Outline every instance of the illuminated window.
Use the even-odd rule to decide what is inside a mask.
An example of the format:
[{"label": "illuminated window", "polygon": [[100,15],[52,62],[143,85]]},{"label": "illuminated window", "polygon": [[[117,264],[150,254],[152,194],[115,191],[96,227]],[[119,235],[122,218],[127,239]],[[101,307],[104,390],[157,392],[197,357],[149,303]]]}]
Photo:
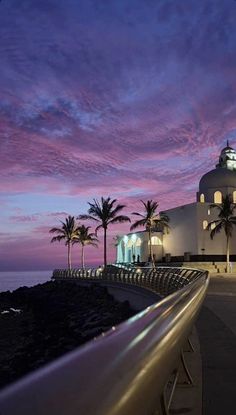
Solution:
[{"label": "illuminated window", "polygon": [[141,243],[141,239],[139,238],[137,238],[136,242],[135,246],[136,244],[136,247],[140,247],[142,242]]},{"label": "illuminated window", "polygon": [[[161,239],[160,238],[156,236],[152,236],[151,239],[151,244],[154,245],[162,245]],[[148,243],[149,245],[149,242]]]},{"label": "illuminated window", "polygon": [[132,242],[135,243],[136,239],[137,239],[137,235],[136,234],[132,234],[131,237]]},{"label": "illuminated window", "polygon": [[206,229],[208,225],[208,221],[206,220],[204,220],[203,223],[203,229],[205,230]]},{"label": "illuminated window", "polygon": [[233,202],[236,203],[236,191],[233,191]]},{"label": "illuminated window", "polygon": [[205,197],[203,193],[200,195],[200,202],[203,203],[205,202]]},{"label": "illuminated window", "polygon": [[216,225],[214,221],[211,225],[211,230],[215,229]]},{"label": "illuminated window", "polygon": [[127,244],[127,247],[130,248],[131,248],[133,244],[132,245],[132,240],[130,239]]},{"label": "illuminated window", "polygon": [[216,203],[221,204],[222,202],[222,193],[220,191],[216,191],[214,194],[214,203]]},{"label": "illuminated window", "polygon": [[208,209],[208,215],[210,215],[211,211],[212,210]]}]

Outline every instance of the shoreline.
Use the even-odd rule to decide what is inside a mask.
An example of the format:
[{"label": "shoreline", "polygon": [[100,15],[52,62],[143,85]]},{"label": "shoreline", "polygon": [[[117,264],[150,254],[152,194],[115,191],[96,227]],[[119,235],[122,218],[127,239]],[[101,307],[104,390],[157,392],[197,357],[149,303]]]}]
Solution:
[{"label": "shoreline", "polygon": [[0,328],[1,332],[0,345],[2,352],[0,358],[0,387],[5,386],[34,370],[83,344],[131,317],[136,313],[129,305],[128,301],[120,302],[116,301],[112,295],[108,293],[107,288],[94,284],[89,287],[82,286],[72,281],[57,282],[49,281],[32,287],[22,287],[12,292],[0,292]]}]

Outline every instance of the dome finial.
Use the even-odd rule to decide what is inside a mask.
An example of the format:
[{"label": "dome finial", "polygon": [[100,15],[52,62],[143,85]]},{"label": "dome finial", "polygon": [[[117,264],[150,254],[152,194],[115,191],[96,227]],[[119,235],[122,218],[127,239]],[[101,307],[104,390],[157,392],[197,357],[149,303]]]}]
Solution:
[{"label": "dome finial", "polygon": [[227,138],[227,147],[229,147],[229,140]]}]

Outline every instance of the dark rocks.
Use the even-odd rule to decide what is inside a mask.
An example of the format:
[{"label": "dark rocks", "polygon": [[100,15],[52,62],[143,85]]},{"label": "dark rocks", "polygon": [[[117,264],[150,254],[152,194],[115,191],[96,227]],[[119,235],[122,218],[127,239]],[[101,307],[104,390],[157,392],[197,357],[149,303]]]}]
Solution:
[{"label": "dark rocks", "polygon": [[[81,286],[74,282],[49,282],[33,287],[22,287],[12,292],[0,293],[0,387],[4,386],[33,370],[90,340],[107,330],[132,316],[135,312],[130,307],[128,302],[118,303],[108,292],[106,288],[96,284],[89,286]],[[2,314],[3,310],[10,312]],[[11,308],[20,312],[10,310]]]}]

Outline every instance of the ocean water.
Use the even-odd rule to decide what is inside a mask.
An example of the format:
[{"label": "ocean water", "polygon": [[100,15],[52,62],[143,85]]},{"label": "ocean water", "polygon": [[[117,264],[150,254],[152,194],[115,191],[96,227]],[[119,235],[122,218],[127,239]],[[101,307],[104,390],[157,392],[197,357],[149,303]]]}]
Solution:
[{"label": "ocean water", "polygon": [[24,286],[28,286],[28,287],[36,285],[40,283],[43,283],[50,280],[52,276],[52,270],[48,270],[49,271],[16,271],[0,272],[0,292],[6,291],[8,290],[12,291],[20,287]]}]

